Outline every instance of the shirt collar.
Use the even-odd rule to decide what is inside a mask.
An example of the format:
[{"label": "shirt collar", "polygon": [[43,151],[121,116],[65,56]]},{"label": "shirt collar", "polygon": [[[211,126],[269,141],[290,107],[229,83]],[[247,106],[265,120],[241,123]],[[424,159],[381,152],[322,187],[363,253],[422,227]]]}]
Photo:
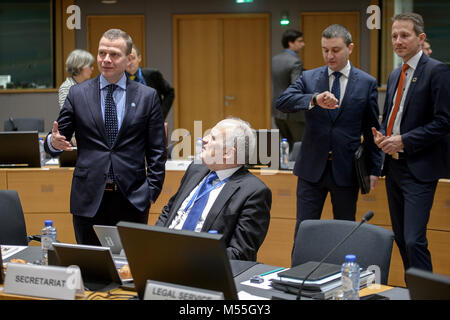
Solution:
[{"label": "shirt collar", "polygon": [[[115,83],[116,85],[124,90],[126,90],[126,82],[127,78],[124,72],[121,78],[118,82]],[[110,83],[101,73],[100,76],[100,89],[103,90],[106,86],[110,84]]]},{"label": "shirt collar", "polygon": [[416,54],[405,63],[409,65],[409,67],[415,70],[417,69],[417,66],[421,57],[423,53],[423,51],[422,50],[418,50],[420,51]]},{"label": "shirt collar", "polygon": [[217,170],[216,173],[220,181],[221,181],[229,177],[235,173],[238,170],[243,166],[236,166],[238,167],[235,167],[228,169],[221,170]]},{"label": "shirt collar", "polygon": [[285,52],[287,52],[295,56],[296,57],[298,57],[296,53],[292,50],[289,49],[285,49]]},{"label": "shirt collar", "polygon": [[[347,78],[349,78],[349,75],[351,67],[350,61],[347,61],[347,63],[345,67],[342,69],[338,71],[340,72]],[[332,70],[328,67],[328,75],[330,76],[334,71]]]}]

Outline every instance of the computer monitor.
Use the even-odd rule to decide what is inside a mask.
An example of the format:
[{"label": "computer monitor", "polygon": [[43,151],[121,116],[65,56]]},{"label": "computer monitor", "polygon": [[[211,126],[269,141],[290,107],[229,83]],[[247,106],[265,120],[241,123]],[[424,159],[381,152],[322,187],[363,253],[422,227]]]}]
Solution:
[{"label": "computer monitor", "polygon": [[405,273],[405,278],[408,289],[412,300],[450,300],[450,277],[445,276],[426,271],[413,268],[409,268]]},{"label": "computer monitor", "polygon": [[157,226],[126,222],[119,222],[117,225],[120,236],[139,297],[143,299],[147,280],[152,280],[223,292],[225,300],[238,300],[237,293],[233,278],[229,260],[226,253],[226,248],[222,239],[222,235],[196,232],[184,230],[175,230]]},{"label": "computer monitor", "polygon": [[39,135],[37,131],[4,131],[0,133],[0,167],[40,167]]},{"label": "computer monitor", "polygon": [[109,247],[113,255],[119,255],[123,249],[119,234],[116,226],[100,225],[94,225],[93,227],[96,234],[100,242],[103,247]]}]

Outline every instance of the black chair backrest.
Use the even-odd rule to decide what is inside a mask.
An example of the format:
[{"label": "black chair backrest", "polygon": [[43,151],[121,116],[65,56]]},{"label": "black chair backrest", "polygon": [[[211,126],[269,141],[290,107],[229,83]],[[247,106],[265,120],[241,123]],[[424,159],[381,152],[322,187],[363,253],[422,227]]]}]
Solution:
[{"label": "black chair backrest", "polygon": [[0,190],[0,245],[28,245],[26,226],[19,195],[16,190]]},{"label": "black chair backrest", "polygon": [[44,119],[42,118],[14,118],[10,117],[9,119],[4,121],[4,131],[33,131],[44,132]]},{"label": "black chair backrest", "polygon": [[[394,237],[393,232],[387,229],[365,223],[353,234],[332,254],[324,261],[326,262],[340,265],[344,262],[346,254],[355,254],[359,265],[364,268],[374,265],[380,267],[380,280],[381,284],[387,284]],[[305,220],[299,226],[292,256],[292,266],[299,265],[311,261],[321,261],[359,222],[339,220]]]}]

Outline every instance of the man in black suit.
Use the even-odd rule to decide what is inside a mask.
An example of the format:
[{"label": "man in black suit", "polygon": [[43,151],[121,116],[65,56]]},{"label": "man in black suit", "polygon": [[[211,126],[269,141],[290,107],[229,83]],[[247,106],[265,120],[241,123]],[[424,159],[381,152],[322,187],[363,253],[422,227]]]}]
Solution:
[{"label": "man in black suit", "polygon": [[405,270],[411,267],[432,271],[432,264],[426,236],[426,230],[439,178],[450,178],[449,154],[450,150],[450,69],[443,63],[428,57],[422,50],[422,45],[426,38],[423,19],[418,13],[404,13],[395,15],[391,33],[392,44],[395,52],[403,61],[402,66],[395,69],[389,76],[382,123],[379,131],[373,128],[375,142],[385,154],[385,160],[383,170],[386,177],[386,188],[392,225],[398,247],[401,254]]},{"label": "man in black suit", "polygon": [[239,119],[226,119],[219,122],[203,140],[203,146],[201,154],[201,163],[194,163],[190,165],[182,179],[178,190],[163,209],[156,225],[177,229],[193,230],[197,232],[206,232],[214,230],[223,235],[229,259],[250,260],[256,261],[257,252],[263,241],[268,230],[272,197],[270,189],[259,179],[247,170],[244,165],[250,150],[255,150],[255,135],[247,123]]},{"label": "man in black suit", "polygon": [[143,68],[139,67],[142,57],[139,51],[133,43],[132,50],[130,57],[130,62],[127,68],[127,74],[130,79],[151,87],[156,90],[161,104],[164,119],[166,119],[169,112],[172,106],[175,97],[174,93],[174,89],[164,78],[160,71],[154,68]]},{"label": "man in black suit", "polygon": [[115,225],[120,221],[147,223],[150,203],[155,201],[160,193],[165,175],[166,143],[163,119],[156,90],[126,78],[125,70],[130,58],[132,41],[128,34],[118,29],[112,29],[105,32],[100,39],[97,58],[100,75],[94,79],[72,86],[52,130],[46,138],[45,149],[53,156],[72,149],[69,142],[74,132],[77,140],[78,156],[72,180],[70,207],[73,218],[76,239],[79,244],[100,245],[92,227],[96,224]]}]

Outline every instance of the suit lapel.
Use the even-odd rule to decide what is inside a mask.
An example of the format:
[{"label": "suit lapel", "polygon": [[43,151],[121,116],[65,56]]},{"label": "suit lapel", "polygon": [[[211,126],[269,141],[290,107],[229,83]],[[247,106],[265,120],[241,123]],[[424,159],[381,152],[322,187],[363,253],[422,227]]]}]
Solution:
[{"label": "suit lapel", "polygon": [[349,76],[344,94],[344,99],[341,100],[340,105],[338,109],[338,113],[335,118],[334,122],[337,121],[337,120],[342,113],[345,106],[351,103],[352,95],[354,89],[358,80],[358,75],[353,66],[351,66]]},{"label": "suit lapel", "polygon": [[393,100],[397,86],[398,86],[399,78],[400,78],[401,68],[396,68],[392,73],[392,79],[395,79],[395,82],[388,87],[388,91],[386,97],[388,105],[388,107],[384,116],[387,122],[387,120],[391,112],[391,110],[393,106]]},{"label": "suit lapel", "polygon": [[225,206],[229,200],[239,189],[242,176],[248,172],[246,168],[241,168],[233,174],[223,188],[219,194],[210,210],[206,219],[203,225],[202,230],[203,231],[209,230],[212,225],[222,211]]},{"label": "suit lapel", "polygon": [[99,76],[93,80],[90,84],[90,89],[85,93],[86,97],[86,101],[89,109],[92,115],[99,132],[104,139],[105,143],[107,143],[106,131],[102,114],[101,105],[100,84]]},{"label": "suit lapel", "polygon": [[184,187],[180,187],[180,192],[173,203],[169,218],[167,220],[165,225],[167,228],[171,224],[182,204],[193,190],[208,173],[209,169],[205,166],[198,166],[199,169],[194,171],[186,177],[186,182]]},{"label": "suit lapel", "polygon": [[410,84],[408,90],[407,95],[405,99],[402,118],[403,119],[408,109],[408,106],[412,96],[414,95],[414,91],[416,87],[416,82],[421,80],[420,79],[423,71],[426,64],[428,60],[428,57],[424,54],[422,54],[421,58],[414,73]]},{"label": "suit lapel", "polygon": [[123,121],[114,144],[117,144],[117,142],[125,132],[128,126],[134,118],[137,106],[136,103],[137,99],[138,89],[137,91],[138,86],[135,81],[131,81],[128,77],[127,79],[126,92],[125,113]]}]

